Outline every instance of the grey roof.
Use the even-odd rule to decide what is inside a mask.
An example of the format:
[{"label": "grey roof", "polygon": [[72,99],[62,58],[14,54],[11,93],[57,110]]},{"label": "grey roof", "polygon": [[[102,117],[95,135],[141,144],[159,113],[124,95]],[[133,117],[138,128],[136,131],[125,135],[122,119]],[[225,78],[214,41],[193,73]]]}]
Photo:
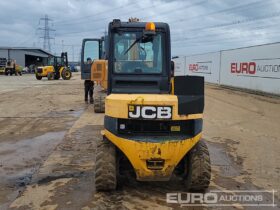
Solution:
[{"label": "grey roof", "polygon": [[52,56],[54,56],[54,54],[52,54],[52,53],[40,48],[32,47],[0,47],[0,50],[20,50],[33,51],[37,52],[40,51],[42,53]]}]

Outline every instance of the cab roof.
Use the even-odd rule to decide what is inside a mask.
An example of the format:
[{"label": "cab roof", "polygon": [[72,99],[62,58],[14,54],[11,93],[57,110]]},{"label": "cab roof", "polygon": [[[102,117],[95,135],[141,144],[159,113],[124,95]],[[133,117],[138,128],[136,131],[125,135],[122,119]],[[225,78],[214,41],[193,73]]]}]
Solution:
[{"label": "cab roof", "polygon": [[[123,22],[118,19],[115,19],[109,24],[111,28],[143,28],[143,30],[148,22]],[[158,28],[166,30],[170,31],[169,30],[169,25],[167,23],[159,22],[152,22],[155,24],[156,28]]]}]

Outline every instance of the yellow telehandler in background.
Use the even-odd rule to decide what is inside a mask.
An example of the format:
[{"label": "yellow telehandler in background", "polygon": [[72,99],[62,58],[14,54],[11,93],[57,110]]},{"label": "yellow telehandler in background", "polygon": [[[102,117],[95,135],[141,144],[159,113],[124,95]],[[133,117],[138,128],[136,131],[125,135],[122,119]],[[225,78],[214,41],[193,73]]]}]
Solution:
[{"label": "yellow telehandler in background", "polygon": [[72,76],[72,74],[68,66],[68,57],[67,52],[62,52],[60,57],[54,56],[49,58],[47,66],[39,66],[35,71],[35,75],[37,80],[41,80],[43,77],[47,77],[49,81],[54,79],[57,80],[61,78],[64,80],[70,80],[70,79]]}]

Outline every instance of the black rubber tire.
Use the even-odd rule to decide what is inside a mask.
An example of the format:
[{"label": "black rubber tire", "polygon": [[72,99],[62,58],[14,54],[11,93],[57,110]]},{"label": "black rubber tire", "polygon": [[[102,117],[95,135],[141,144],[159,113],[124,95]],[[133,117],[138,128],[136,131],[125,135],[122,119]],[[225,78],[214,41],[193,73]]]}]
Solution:
[{"label": "black rubber tire", "polygon": [[59,80],[60,78],[60,74],[58,73],[54,73],[54,80]]},{"label": "black rubber tire", "polygon": [[95,166],[95,186],[97,191],[112,191],[116,189],[117,185],[117,169],[116,154],[116,150],[115,145],[114,145],[108,140],[104,137],[103,141],[100,144],[97,148]]},{"label": "black rubber tire", "polygon": [[208,187],[210,183],[211,177],[211,164],[210,157],[207,145],[206,144],[203,140],[200,140],[192,149],[188,154],[187,157],[186,165],[187,169],[187,176],[185,182],[188,191],[205,191]]},{"label": "black rubber tire", "polygon": [[105,101],[106,95],[104,94],[100,94],[100,93],[96,95],[94,99],[94,109],[95,113],[105,113]]},{"label": "black rubber tire", "polygon": [[42,78],[42,76],[38,76],[36,73],[36,78],[37,80],[41,80]]},{"label": "black rubber tire", "polygon": [[49,72],[47,76],[48,80],[53,80],[54,78],[54,74],[51,72]]},{"label": "black rubber tire", "polygon": [[62,70],[62,71],[61,75],[64,80],[70,80],[72,76],[72,74],[70,70],[65,68]]}]

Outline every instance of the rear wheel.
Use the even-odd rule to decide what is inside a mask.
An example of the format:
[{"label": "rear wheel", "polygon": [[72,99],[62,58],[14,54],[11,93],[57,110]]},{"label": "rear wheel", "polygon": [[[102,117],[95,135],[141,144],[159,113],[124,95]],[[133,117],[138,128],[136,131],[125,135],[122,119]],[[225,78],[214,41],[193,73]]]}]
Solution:
[{"label": "rear wheel", "polygon": [[191,191],[205,191],[208,187],[210,183],[211,175],[211,168],[209,152],[206,144],[204,141],[200,140],[189,153],[187,157],[186,165],[187,169],[187,176],[185,182],[187,189]]},{"label": "rear wheel", "polygon": [[36,78],[37,80],[41,80],[42,78],[43,77],[36,74]]},{"label": "rear wheel", "polygon": [[94,102],[94,109],[95,113],[104,113],[105,111],[105,101],[106,95],[104,94],[99,93],[96,97],[95,95]]},{"label": "rear wheel", "polygon": [[64,68],[61,74],[63,79],[66,80],[70,80],[70,79],[72,75],[71,71],[68,69]]},{"label": "rear wheel", "polygon": [[105,136],[102,142],[97,148],[96,158],[95,177],[95,186],[97,191],[108,191],[115,190],[117,185],[117,173],[116,154],[116,150],[115,145],[113,145]]}]

